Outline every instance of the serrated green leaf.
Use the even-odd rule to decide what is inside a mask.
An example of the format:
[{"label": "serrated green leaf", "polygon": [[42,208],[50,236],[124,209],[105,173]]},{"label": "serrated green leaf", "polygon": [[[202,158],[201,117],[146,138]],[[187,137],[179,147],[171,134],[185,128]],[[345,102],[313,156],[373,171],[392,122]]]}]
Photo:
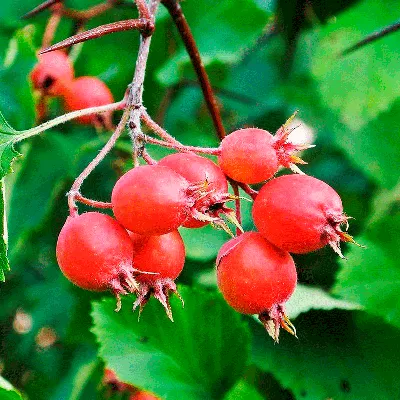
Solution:
[{"label": "serrated green leaf", "polygon": [[22,395],[7,381],[1,376],[0,377],[0,396],[1,400],[23,400]]},{"label": "serrated green leaf", "polygon": [[294,293],[285,305],[287,314],[292,320],[301,314],[309,311],[313,309],[316,310],[330,310],[334,309],[353,310],[362,308],[359,305],[338,299],[331,296],[321,289],[298,284]]},{"label": "serrated green leaf", "polygon": [[172,398],[177,400],[218,399],[228,390],[242,374],[247,362],[248,346],[248,332],[239,315],[230,308],[218,294],[180,287],[180,292],[185,302],[184,310],[176,297],[171,300],[175,323],[169,321],[159,303],[153,299],[146,306],[139,323],[131,309],[132,299],[124,299],[122,309],[118,314],[114,312],[115,300],[107,299],[93,304],[94,333],[100,344],[100,356],[104,359],[106,366],[114,370],[121,380],[153,392],[162,397]]},{"label": "serrated green leaf", "polygon": [[253,361],[262,370],[273,374],[284,387],[292,391],[296,399],[314,400],[319,399],[352,400],[368,399],[381,400],[396,399],[400,397],[400,388],[398,384],[399,369],[398,364],[399,353],[397,344],[400,339],[400,332],[392,327],[383,323],[380,319],[372,318],[361,312],[333,311],[313,311],[296,318],[298,339],[287,337],[277,345],[270,343],[262,327],[254,323]]},{"label": "serrated green leaf", "polygon": [[334,289],[334,293],[347,300],[360,304],[370,313],[381,317],[388,323],[400,328],[400,299],[399,295],[400,287],[400,271],[399,267],[400,251],[400,214],[398,211],[393,215],[385,217],[370,225],[365,233],[357,240],[366,247],[365,249],[353,246],[346,255],[349,260],[341,261],[341,269],[338,275]]},{"label": "serrated green leaf", "polygon": [[398,82],[400,78],[400,61],[398,55],[398,34],[389,35],[346,56],[340,57],[341,52],[371,33],[393,23],[396,15],[400,15],[400,6],[398,1],[390,0],[383,2],[377,2],[373,0],[364,0],[345,12],[336,17],[330,24],[320,30],[318,36],[319,42],[313,53],[312,60],[312,72],[317,81],[320,95],[325,104],[338,113],[341,122],[350,128],[356,130],[364,126],[371,120],[375,118],[383,111],[387,110],[400,94]]}]

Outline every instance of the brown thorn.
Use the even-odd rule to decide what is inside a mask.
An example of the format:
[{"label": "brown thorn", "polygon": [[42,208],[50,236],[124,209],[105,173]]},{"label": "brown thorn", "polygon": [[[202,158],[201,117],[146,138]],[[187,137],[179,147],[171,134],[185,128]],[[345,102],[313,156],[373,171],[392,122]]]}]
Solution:
[{"label": "brown thorn", "polygon": [[42,54],[71,46],[75,44],[100,37],[109,34],[116,32],[129,30],[136,29],[140,30],[144,35],[151,35],[154,29],[154,23],[148,20],[144,19],[131,19],[129,20],[119,21],[112,23],[103,25],[78,34],[68,38],[45,49],[38,54]]},{"label": "brown thorn", "polygon": [[21,17],[23,19],[28,19],[36,15],[45,10],[58,3],[63,2],[63,0],[46,0],[46,1],[36,7],[32,10]]}]

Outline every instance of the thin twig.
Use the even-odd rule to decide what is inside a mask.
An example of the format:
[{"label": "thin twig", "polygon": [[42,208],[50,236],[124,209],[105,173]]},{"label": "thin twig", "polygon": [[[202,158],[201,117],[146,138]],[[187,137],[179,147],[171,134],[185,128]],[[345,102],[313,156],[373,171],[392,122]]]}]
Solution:
[{"label": "thin twig", "polygon": [[[137,145],[136,141],[139,135],[143,135],[141,128],[141,120],[140,122],[143,106],[143,87],[147,63],[151,41],[151,34],[146,36],[142,35],[140,39],[140,43],[133,80],[130,89],[128,99],[128,107],[130,110],[129,123],[130,133],[134,148],[134,160],[137,159]],[[154,25],[154,17],[160,2],[159,0],[151,0],[150,3],[149,10],[151,17],[150,23],[151,21]]]},{"label": "thin twig", "polygon": [[[241,226],[242,225],[241,208],[241,203],[239,195],[239,187],[237,182],[231,182],[231,184],[235,197],[235,205],[236,221],[237,219],[239,225]],[[236,227],[236,235],[238,236],[242,234],[242,230],[238,227]]]},{"label": "thin twig", "polygon": [[178,145],[182,145],[182,143],[181,143],[177,140],[164,129],[153,120],[147,112],[147,111],[143,109],[141,113],[141,117],[142,121],[162,139],[168,142],[173,143]]},{"label": "thin twig", "polygon": [[219,155],[221,149],[217,148],[207,148],[203,147],[189,146],[168,142],[161,140],[145,135],[142,133],[137,135],[137,137],[148,143],[149,143],[176,150],[180,152],[192,152],[204,154],[215,155]]},{"label": "thin twig", "polygon": [[348,48],[341,53],[341,56],[345,56],[363,47],[368,44],[372,43],[381,38],[400,29],[400,21],[398,21],[386,27],[367,36],[363,39],[357,43]]},{"label": "thin twig", "polygon": [[111,209],[112,207],[112,203],[99,201],[87,198],[86,198],[79,193],[75,195],[75,200],[79,202],[95,208],[106,209]]},{"label": "thin twig", "polygon": [[42,48],[45,48],[51,45],[57,29],[62,17],[60,13],[56,12],[53,12],[48,20],[42,40]]},{"label": "thin twig", "polygon": [[129,108],[126,108],[118,125],[116,129],[109,139],[108,141],[98,154],[88,165],[75,180],[68,195],[68,203],[71,217],[78,213],[78,210],[75,199],[80,196],[80,189],[84,181],[97,166],[101,162],[114,146],[117,140],[123,132],[127,121],[129,117]]},{"label": "thin twig", "polygon": [[151,33],[154,29],[154,25],[151,21],[143,19],[132,19],[130,20],[120,21],[100,26],[89,30],[84,32],[79,33],[53,45],[40,51],[40,55],[41,54],[68,47],[78,43],[93,39],[98,38],[111,33],[135,29],[139,30],[143,33],[147,35]]},{"label": "thin twig", "polygon": [[250,196],[253,200],[255,200],[259,192],[253,189],[247,184],[242,183],[238,183],[238,185],[242,188],[244,192]]},{"label": "thin twig", "polygon": [[27,19],[32,17],[49,8],[58,3],[60,3],[64,0],[48,0],[44,2],[36,7],[32,10],[21,17],[23,19]]},{"label": "thin twig", "polygon": [[169,12],[174,22],[177,27],[193,65],[199,80],[207,106],[211,115],[215,128],[221,141],[225,137],[226,133],[223,125],[219,107],[208,76],[203,63],[193,35],[181,8],[180,3],[176,0],[162,0],[162,2]]},{"label": "thin twig", "polygon": [[150,165],[154,165],[157,164],[157,161],[151,157],[147,150],[145,149],[143,149],[142,153],[142,157],[145,162]]}]

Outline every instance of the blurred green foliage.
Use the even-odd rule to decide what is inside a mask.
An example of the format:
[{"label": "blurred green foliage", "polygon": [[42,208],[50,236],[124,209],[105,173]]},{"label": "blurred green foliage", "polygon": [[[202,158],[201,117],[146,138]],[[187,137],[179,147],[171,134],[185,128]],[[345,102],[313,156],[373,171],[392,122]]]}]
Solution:
[{"label": "blurred green foliage", "polygon": [[[275,346],[259,324],[230,310],[216,290],[214,260],[220,246],[228,239],[226,233],[208,228],[181,231],[187,248],[187,263],[180,280],[185,309],[173,299],[175,323],[171,324],[157,303],[150,301],[139,323],[131,310],[132,297],[124,299],[122,312],[115,314],[112,296],[85,292],[72,286],[60,273],[55,258],[55,242],[67,215],[66,192],[77,175],[97,153],[109,135],[68,122],[12,148],[18,134],[34,125],[34,97],[27,76],[33,66],[49,12],[45,12],[26,24],[19,17],[37,5],[37,0],[18,1],[4,0],[0,12],[0,110],[13,128],[0,120],[0,162],[2,177],[12,169],[2,182],[8,228],[0,236],[9,238],[10,273],[5,257],[5,243],[0,243],[0,277],[7,281],[0,286],[0,372],[0,399],[70,400],[105,399],[107,394],[101,384],[104,366],[112,367],[123,380],[169,399],[311,399],[400,399],[397,343],[400,339],[400,252],[400,146],[399,33],[393,33],[342,58],[341,52],[368,34],[390,24],[400,12],[399,1],[259,0],[187,0],[181,4],[195,35],[222,108],[223,120],[228,131],[245,126],[257,126],[274,132],[296,108],[303,127],[309,127],[317,147],[304,153],[305,172],[324,180],[340,192],[346,212],[353,217],[350,230],[365,248],[343,246],[347,260],[339,260],[330,249],[295,257],[301,284],[288,304],[288,312],[297,328],[299,340],[282,333],[281,343]],[[193,71],[176,30],[164,9],[160,9],[150,54],[145,85],[145,105],[151,115],[184,144],[216,146],[218,142]],[[72,51],[77,75],[97,75],[109,85],[116,99],[121,99],[133,73],[138,43],[138,33],[126,31],[91,41]],[[123,137],[119,145],[84,183],[84,194],[106,201],[120,172],[131,168],[128,137]],[[137,16],[134,7],[119,7],[89,22],[88,27]],[[59,41],[72,33],[72,21],[62,21],[54,40]],[[65,0],[68,7],[83,9],[96,4],[97,0]],[[243,203],[244,228],[253,229],[250,204]],[[63,113],[60,101],[51,102],[51,118]],[[157,159],[167,151],[149,146],[149,152]],[[23,155],[11,164],[18,151]]]}]

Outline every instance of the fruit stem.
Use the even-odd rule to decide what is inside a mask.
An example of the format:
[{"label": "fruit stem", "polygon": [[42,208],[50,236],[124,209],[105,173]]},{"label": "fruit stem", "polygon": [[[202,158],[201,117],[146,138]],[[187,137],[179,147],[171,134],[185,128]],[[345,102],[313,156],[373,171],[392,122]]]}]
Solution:
[{"label": "fruit stem", "polygon": [[250,196],[253,200],[255,200],[259,192],[253,189],[247,184],[242,183],[238,183],[238,185],[242,188],[244,192]]},{"label": "fruit stem", "polygon": [[196,73],[208,108],[219,138],[221,141],[226,135],[221,116],[220,109],[208,76],[192,33],[178,0],[160,0],[169,12],[180,34],[182,40],[190,57],[191,61]]},{"label": "fruit stem", "polygon": [[145,124],[149,128],[155,132],[160,138],[168,142],[173,143],[178,145],[182,145],[182,143],[181,143],[177,140],[164,129],[153,120],[147,112],[146,110],[142,110],[141,117],[142,120]]},{"label": "fruit stem", "polygon": [[[235,206],[236,218],[240,227],[242,225],[241,210],[241,203],[239,195],[239,187],[237,182],[230,182],[235,196]],[[241,235],[243,231],[238,227],[236,227],[236,234],[237,236]]]},{"label": "fruit stem", "polygon": [[42,47],[43,49],[50,46],[52,42],[56,32],[58,26],[60,22],[62,17],[61,13],[56,10],[54,10],[51,14],[47,22],[45,30],[43,35],[42,42]]},{"label": "fruit stem", "polygon": [[75,196],[75,200],[81,203],[85,204],[94,208],[107,209],[111,209],[112,207],[112,203],[99,201],[90,199],[83,196],[79,193],[78,192]]},{"label": "fruit stem", "polygon": [[192,146],[188,146],[181,144],[175,144],[154,138],[143,134],[139,134],[138,138],[139,138],[146,142],[168,148],[174,149],[181,152],[192,152],[213,155],[218,155],[220,151],[219,148],[209,148]]},{"label": "fruit stem", "polygon": [[114,146],[117,140],[123,132],[126,124],[128,120],[129,116],[130,109],[126,108],[118,125],[116,129],[109,139],[105,145],[98,154],[88,165],[76,179],[73,184],[69,193],[68,194],[68,203],[71,216],[77,215],[78,209],[76,203],[76,198],[80,196],[80,189],[84,181],[89,175],[105,157],[110,151]]},{"label": "fruit stem", "polygon": [[142,157],[145,162],[149,165],[153,165],[157,164],[157,161],[151,157],[149,153],[148,153],[146,149],[143,149],[142,153]]}]

